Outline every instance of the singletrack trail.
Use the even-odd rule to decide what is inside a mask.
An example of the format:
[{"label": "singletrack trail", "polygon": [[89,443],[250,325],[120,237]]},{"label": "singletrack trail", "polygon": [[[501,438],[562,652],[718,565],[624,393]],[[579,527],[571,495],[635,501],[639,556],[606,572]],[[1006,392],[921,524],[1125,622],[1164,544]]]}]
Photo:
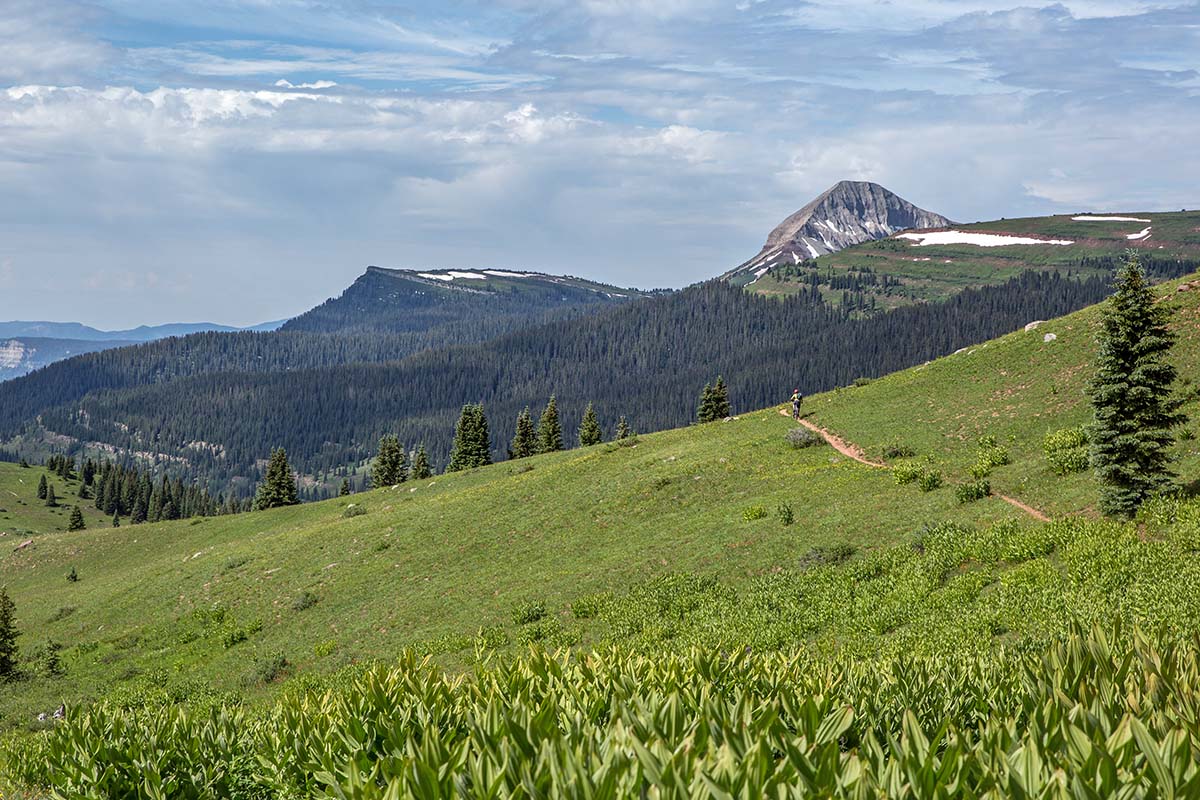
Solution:
[{"label": "singletrack trail", "polygon": [[[858,462],[870,467],[884,469],[888,468],[886,464],[868,459],[862,449],[855,444],[847,442],[834,434],[801,417],[798,421],[801,425],[820,435],[838,452]],[[1050,521],[1049,517],[1042,512],[1014,498],[998,493],[995,497],[1026,513],[1035,519],[1044,522]],[[787,409],[780,409],[778,414],[791,419],[791,415]]]}]

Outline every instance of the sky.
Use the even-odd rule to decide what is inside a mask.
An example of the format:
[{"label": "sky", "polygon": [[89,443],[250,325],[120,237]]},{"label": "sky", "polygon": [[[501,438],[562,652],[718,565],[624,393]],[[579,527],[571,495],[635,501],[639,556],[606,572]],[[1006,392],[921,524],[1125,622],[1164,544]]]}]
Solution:
[{"label": "sky", "polygon": [[677,287],[716,275],[753,255],[776,223],[840,179],[875,180],[918,205],[962,221],[1088,210],[1174,210],[1200,203],[1200,2],[1085,0],[1016,4],[999,0],[406,0],[0,0],[0,319],[70,320],[112,329],[182,320],[247,325],[297,314],[346,288],[369,265],[399,268],[510,268],[579,275],[626,286]]}]

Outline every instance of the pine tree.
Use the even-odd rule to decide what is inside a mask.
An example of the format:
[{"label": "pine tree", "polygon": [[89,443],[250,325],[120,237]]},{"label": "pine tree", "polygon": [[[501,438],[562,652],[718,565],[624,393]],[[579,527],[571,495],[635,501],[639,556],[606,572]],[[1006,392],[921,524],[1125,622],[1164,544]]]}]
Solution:
[{"label": "pine tree", "polygon": [[447,468],[448,472],[460,471],[492,464],[490,452],[490,439],[487,420],[482,404],[468,404],[463,407],[456,427],[449,464]]},{"label": "pine tree", "polygon": [[712,385],[706,383],[702,391],[697,411],[697,422],[702,424],[711,422],[715,419],[714,412],[714,401]]},{"label": "pine tree", "polygon": [[632,435],[632,431],[627,421],[625,416],[621,415],[619,419],[616,432],[616,440],[623,440],[628,438]]},{"label": "pine tree", "polygon": [[422,443],[418,448],[413,458],[411,472],[413,480],[422,480],[430,478],[433,475],[425,445]]},{"label": "pine tree", "polygon": [[119,514],[115,513],[113,514],[111,525],[112,528],[120,528],[120,518]]},{"label": "pine tree", "polygon": [[53,484],[47,486],[45,506],[52,508],[58,507],[58,504]]},{"label": "pine tree", "polygon": [[86,529],[86,525],[80,508],[77,504],[71,511],[68,523],[68,531],[77,531]]},{"label": "pine tree", "polygon": [[78,493],[79,498],[84,500],[91,499],[91,495],[88,490],[88,486],[86,483],[80,482]]},{"label": "pine tree", "polygon": [[18,661],[18,647],[16,643],[19,632],[16,627],[15,614],[15,605],[9,596],[6,587],[0,586],[0,680],[9,680],[16,676]]},{"label": "pine tree", "polygon": [[84,462],[81,474],[84,484],[89,487],[93,485],[96,472],[96,464],[90,457]]},{"label": "pine tree", "polygon": [[350,482],[349,482],[348,478],[343,478],[339,491],[339,496],[347,496],[351,494]]},{"label": "pine tree", "polygon": [[389,487],[403,482],[407,477],[403,468],[405,459],[402,447],[395,435],[386,435],[381,438],[379,445],[379,451],[371,472],[371,484],[374,488]]},{"label": "pine tree", "polygon": [[539,452],[544,453],[560,451],[563,449],[563,443],[562,430],[558,415],[555,395],[551,396],[541,416],[538,426]]},{"label": "pine tree", "polygon": [[254,509],[261,510],[298,504],[297,490],[295,477],[287,460],[286,451],[281,447],[272,452],[263,482],[259,486],[254,502]]},{"label": "pine tree", "polygon": [[1170,312],[1166,305],[1156,305],[1154,294],[1144,277],[1136,253],[1130,252],[1116,279],[1115,290],[1107,304],[1102,321],[1096,370],[1088,389],[1094,416],[1090,433],[1092,466],[1101,485],[1100,510],[1108,515],[1131,518],[1145,499],[1170,485],[1172,479],[1170,447],[1174,439],[1171,429],[1186,421],[1170,391],[1177,373],[1166,360],[1175,339],[1168,327]]},{"label": "pine tree", "polygon": [[731,408],[729,400],[727,387],[722,377],[718,375],[717,379],[712,391],[714,420],[723,420],[731,415]]},{"label": "pine tree", "polygon": [[596,414],[593,403],[589,402],[586,408],[578,433],[580,445],[586,447],[601,443],[603,435]]},{"label": "pine tree", "polygon": [[515,435],[512,441],[510,457],[514,459],[524,458],[536,454],[539,446],[537,432],[533,422],[530,410],[527,405],[520,413],[517,418]]},{"label": "pine tree", "polygon": [[31,468],[28,462],[25,458],[21,458],[19,466],[24,469]]},{"label": "pine tree", "polygon": [[46,500],[48,489],[48,482],[44,473],[40,479],[37,490],[37,499],[42,500]]}]

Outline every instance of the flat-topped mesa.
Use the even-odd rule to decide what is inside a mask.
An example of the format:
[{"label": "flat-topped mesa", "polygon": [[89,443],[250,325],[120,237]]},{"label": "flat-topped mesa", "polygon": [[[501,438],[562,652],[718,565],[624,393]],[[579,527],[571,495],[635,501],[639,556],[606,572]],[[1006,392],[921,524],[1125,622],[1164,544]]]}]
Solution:
[{"label": "flat-topped mesa", "polygon": [[947,217],[917,207],[879,184],[863,181],[842,181],[829,189],[776,226],[767,237],[766,243],[757,255],[723,276],[728,279],[754,280],[772,266],[800,262],[868,241],[885,238],[903,230],[944,227],[953,224]]}]

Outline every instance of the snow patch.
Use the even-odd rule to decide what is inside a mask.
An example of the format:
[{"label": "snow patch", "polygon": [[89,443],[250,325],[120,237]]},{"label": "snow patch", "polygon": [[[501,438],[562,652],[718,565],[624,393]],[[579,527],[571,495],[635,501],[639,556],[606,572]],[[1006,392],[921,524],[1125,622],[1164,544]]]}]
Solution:
[{"label": "snow patch", "polygon": [[819,257],[819,254],[807,238],[804,238],[803,241],[805,245],[808,249],[811,255],[814,259]]},{"label": "snow patch", "polygon": [[512,272],[500,270],[483,270],[483,274],[497,277],[518,278],[524,278],[535,277],[529,274]]},{"label": "snow patch", "polygon": [[770,270],[769,266],[761,268],[755,271],[754,274],[756,278],[760,278]]},{"label": "snow patch", "polygon": [[454,278],[450,275],[430,273],[416,273],[423,278],[449,282]]},{"label": "snow patch", "polygon": [[465,279],[486,280],[487,276],[481,273],[457,271],[452,270],[447,273],[453,279]]},{"label": "snow patch", "polygon": [[794,264],[798,264],[802,261],[798,254],[793,251],[790,254],[793,260]]},{"label": "snow patch", "polygon": [[968,244],[983,247],[1044,244],[1055,245],[1070,245],[1075,243],[1069,240],[1050,240],[1008,235],[977,233],[950,230],[924,233],[904,233],[896,237],[915,241],[920,246],[956,244]]},{"label": "snow patch", "polygon": [[1150,236],[1152,227],[1147,227],[1137,234],[1130,234],[1125,237],[1129,240],[1134,241],[1145,239]]},{"label": "snow patch", "polygon": [[1146,219],[1130,217],[1120,216],[1081,215],[1070,218],[1074,221],[1101,221],[1124,222],[1131,222],[1150,223],[1151,219]]}]

